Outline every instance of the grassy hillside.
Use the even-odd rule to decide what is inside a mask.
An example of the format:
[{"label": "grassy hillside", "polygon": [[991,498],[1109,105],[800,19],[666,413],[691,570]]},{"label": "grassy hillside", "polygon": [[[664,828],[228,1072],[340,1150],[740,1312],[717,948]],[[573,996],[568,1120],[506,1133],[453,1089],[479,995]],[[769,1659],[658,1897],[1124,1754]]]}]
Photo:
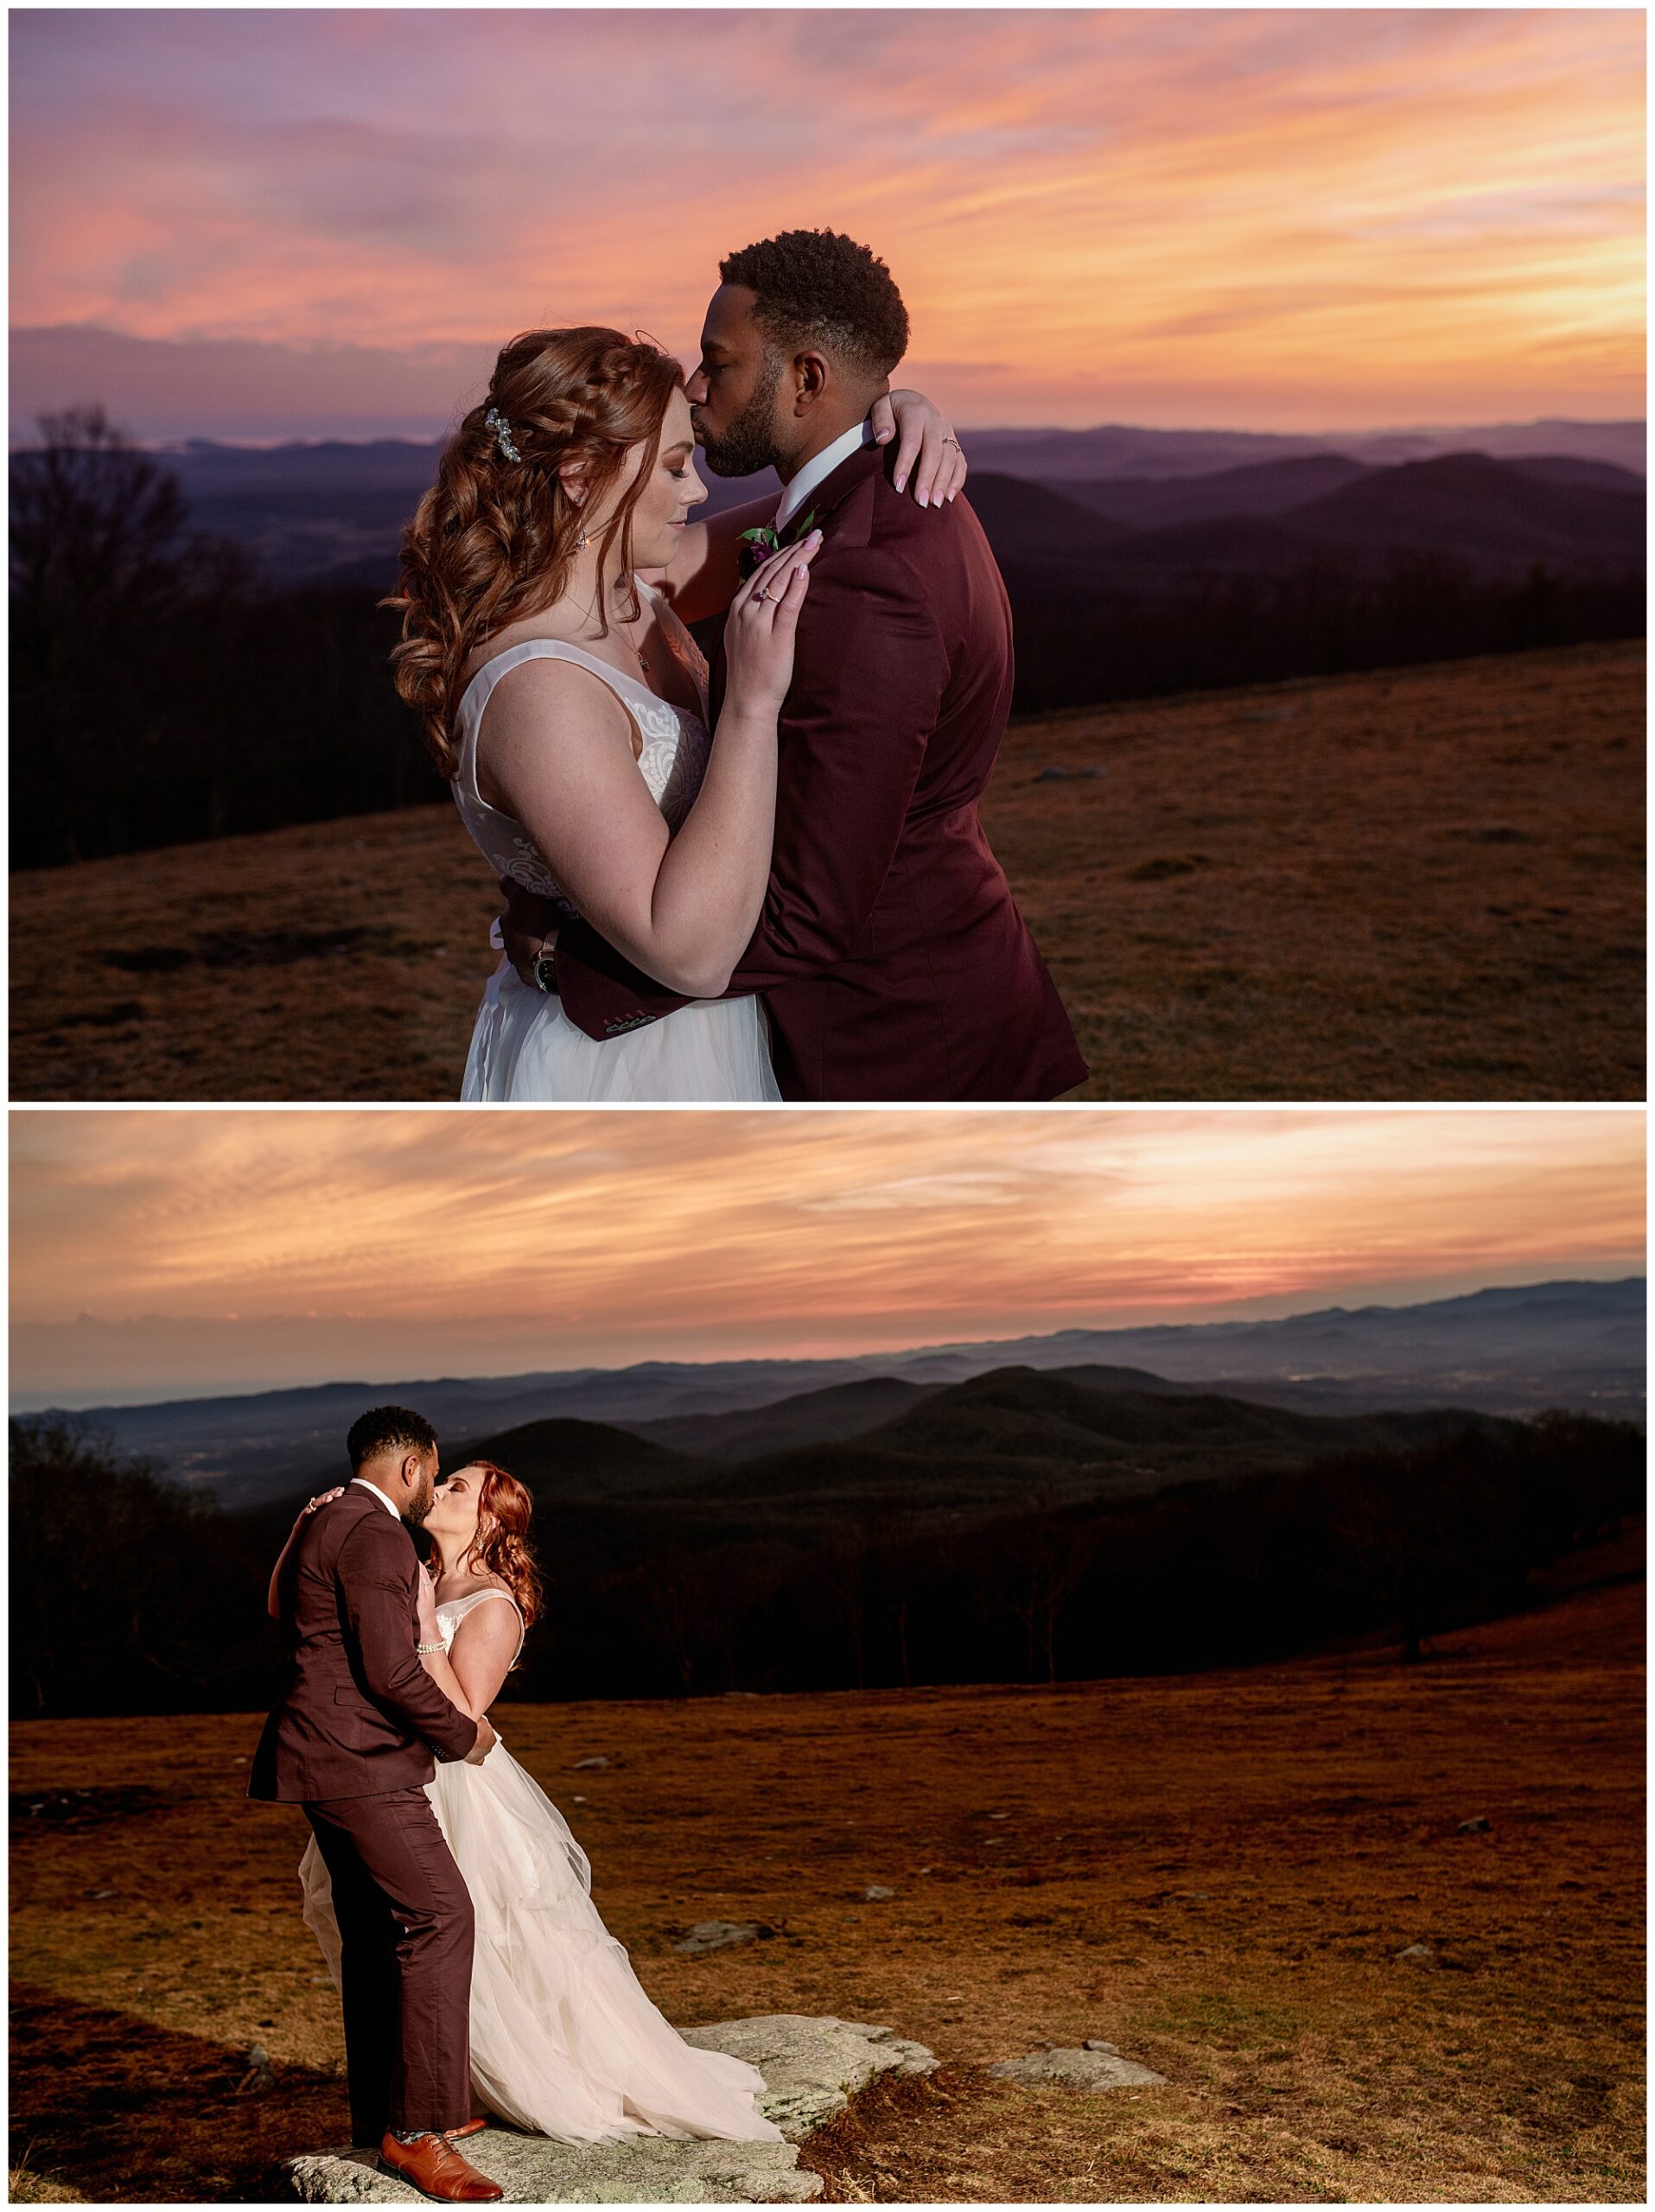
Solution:
[{"label": "grassy hillside", "polygon": [[[1575,1590],[1518,1617],[1455,1634],[1415,1668],[1365,1650],[1251,1669],[1108,1683],[501,1708],[507,1744],[562,1808],[593,1861],[595,1898],[652,1996],[680,2026],[786,2010],[885,2023],[939,2054],[940,2075],[871,2098],[806,2150],[831,2202],[1637,2202],[1644,2200],[1644,1592],[1632,1539],[1575,1567]],[[10,1890],[14,2201],[269,2201],[274,2163],[347,2133],[339,2003],[297,1911],[302,1815],[244,1799],[258,1714],[19,1725],[12,1732]],[[983,2069],[999,2058],[1103,2037],[1167,2076],[1166,2086],[1094,2097],[994,2082]],[[672,1948],[688,1925],[710,1917],[766,1924],[774,1936],[697,1959]],[[275,2081],[265,2094],[234,2095],[255,2042],[269,2053]]]},{"label": "grassy hillside", "polygon": [[[986,824],[1067,1003],[1092,1071],[1082,1096],[1121,1098],[1641,1098],[1643,1095],[1643,645],[1586,646],[1159,699],[1014,725],[983,809]],[[498,895],[452,812],[443,808],[349,820],[13,877],[11,950],[12,1096],[21,1098],[452,1098],[457,1094]]]}]

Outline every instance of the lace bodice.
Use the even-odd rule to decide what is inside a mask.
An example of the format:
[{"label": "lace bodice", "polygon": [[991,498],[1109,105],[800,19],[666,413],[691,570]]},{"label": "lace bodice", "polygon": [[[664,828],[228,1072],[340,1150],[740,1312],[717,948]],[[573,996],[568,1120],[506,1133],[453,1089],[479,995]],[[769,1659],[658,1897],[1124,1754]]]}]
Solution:
[{"label": "lace bodice", "polygon": [[525,1632],[519,1609],[508,1592],[490,1586],[462,1598],[439,1605],[436,1609],[436,1618],[445,1652],[450,1651],[459,1626],[468,1612],[478,1605],[491,1598],[503,1600],[512,1605],[513,1611],[519,1612],[519,1630],[517,1650],[512,1663],[514,1667],[522,1650]]},{"label": "lace bodice", "polygon": [[699,716],[681,709],[597,657],[561,639],[527,639],[486,660],[468,685],[458,709],[459,764],[452,785],[457,808],[469,834],[493,869],[573,914],[576,910],[562,893],[544,855],[521,822],[482,799],[476,781],[476,740],[493,687],[511,670],[534,657],[567,659],[592,671],[617,694],[631,715],[641,741],[637,768],[672,830],[678,829],[701,786],[710,747],[707,713],[707,664],[689,633],[662,594],[640,579],[637,587],[656,610],[661,636],[675,658],[692,679],[703,709]]}]

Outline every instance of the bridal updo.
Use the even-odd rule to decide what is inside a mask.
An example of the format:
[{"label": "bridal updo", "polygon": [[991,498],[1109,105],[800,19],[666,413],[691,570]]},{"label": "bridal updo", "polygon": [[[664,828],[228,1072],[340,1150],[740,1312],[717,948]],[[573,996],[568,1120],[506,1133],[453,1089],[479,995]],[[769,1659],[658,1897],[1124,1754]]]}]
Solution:
[{"label": "bridal updo", "polygon": [[527,1538],[534,1503],[527,1488],[493,1462],[478,1460],[466,1463],[467,1471],[480,1475],[476,1532],[459,1564],[461,1569],[470,1564],[477,1573],[496,1574],[506,1583],[522,1613],[525,1630],[532,1626],[542,1605],[541,1577]]},{"label": "bridal updo", "polygon": [[403,613],[403,638],[391,656],[396,690],[419,715],[438,769],[450,779],[458,768],[453,720],[461,694],[461,672],[477,643],[495,631],[557,601],[577,547],[582,510],[562,482],[561,466],[577,464],[586,513],[601,512],[633,447],[644,447],[640,465],[602,534],[599,554],[605,561],[618,538],[621,574],[630,578],[632,510],[654,469],[666,406],[684,377],[679,362],[653,345],[599,326],[525,333],[502,349],[485,397],[468,412],[439,461],[436,479],[404,534],[398,593],[383,603]]}]

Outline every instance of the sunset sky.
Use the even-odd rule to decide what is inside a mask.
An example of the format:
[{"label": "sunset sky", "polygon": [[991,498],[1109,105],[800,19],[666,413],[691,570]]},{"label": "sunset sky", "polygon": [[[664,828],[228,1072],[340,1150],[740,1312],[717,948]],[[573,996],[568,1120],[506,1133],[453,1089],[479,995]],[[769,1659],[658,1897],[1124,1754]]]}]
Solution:
[{"label": "sunset sky", "polygon": [[1644,1268],[1644,1128],[1640,1113],[1597,1111],[1112,1111],[1109,1109],[906,1113],[31,1112],[11,1114],[12,1395],[19,1408],[315,1382],[750,1356],[847,1354],[1090,1325],[1205,1319],[1448,1295],[1487,1284],[1635,1274]]},{"label": "sunset sky", "polygon": [[99,396],[142,436],[436,435],[474,395],[499,343],[520,327],[564,319],[641,326],[689,357],[721,253],[790,225],[845,228],[886,257],[909,302],[915,337],[904,372],[969,424],[1128,423],[1301,432],[1644,411],[1644,12],[1628,10],[19,10],[11,13],[13,427],[41,408]]}]

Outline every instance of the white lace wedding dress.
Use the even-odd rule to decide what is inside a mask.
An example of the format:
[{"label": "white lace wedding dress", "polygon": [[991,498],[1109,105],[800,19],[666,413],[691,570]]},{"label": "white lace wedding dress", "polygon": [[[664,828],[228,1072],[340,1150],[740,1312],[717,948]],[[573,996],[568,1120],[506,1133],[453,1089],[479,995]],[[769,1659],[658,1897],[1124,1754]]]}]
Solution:
[{"label": "white lace wedding dress", "polygon": [[[708,1102],[778,1100],[763,1010],[756,996],[692,1001],[652,1022],[604,1041],[593,1040],[568,1019],[557,997],[522,983],[503,956],[478,1009],[461,1092],[466,1101]],[[663,594],[639,579],[639,588],[656,608],[661,635],[697,690],[703,715],[681,709],[591,653],[557,639],[528,639],[487,660],[470,680],[458,708],[459,763],[452,788],[463,823],[493,870],[574,913],[525,825],[481,798],[476,779],[477,736],[493,687],[511,670],[534,656],[570,660],[597,675],[627,706],[642,741],[637,767],[672,830],[678,828],[700,788],[711,743],[707,723],[707,670],[704,659]]]},{"label": "white lace wedding dress", "polygon": [[[572,2143],[640,2134],[738,2140],[781,2140],[780,2129],[756,2108],[763,2076],[743,2060],[686,2044],[647,1997],[621,1944],[608,1933],[589,1896],[589,1863],[560,1813],[500,1740],[480,1765],[442,1762],[426,1791],[472,1897],[476,1929],[469,2005],[472,2086],[481,2108],[521,2129]],[[317,1939],[330,1976],[339,1984],[341,1946],[328,1871],[312,1837],[300,1862],[303,1918]],[[506,1592],[489,1587],[436,1611],[445,1649],[468,1611],[490,1599],[513,1603]]]}]

